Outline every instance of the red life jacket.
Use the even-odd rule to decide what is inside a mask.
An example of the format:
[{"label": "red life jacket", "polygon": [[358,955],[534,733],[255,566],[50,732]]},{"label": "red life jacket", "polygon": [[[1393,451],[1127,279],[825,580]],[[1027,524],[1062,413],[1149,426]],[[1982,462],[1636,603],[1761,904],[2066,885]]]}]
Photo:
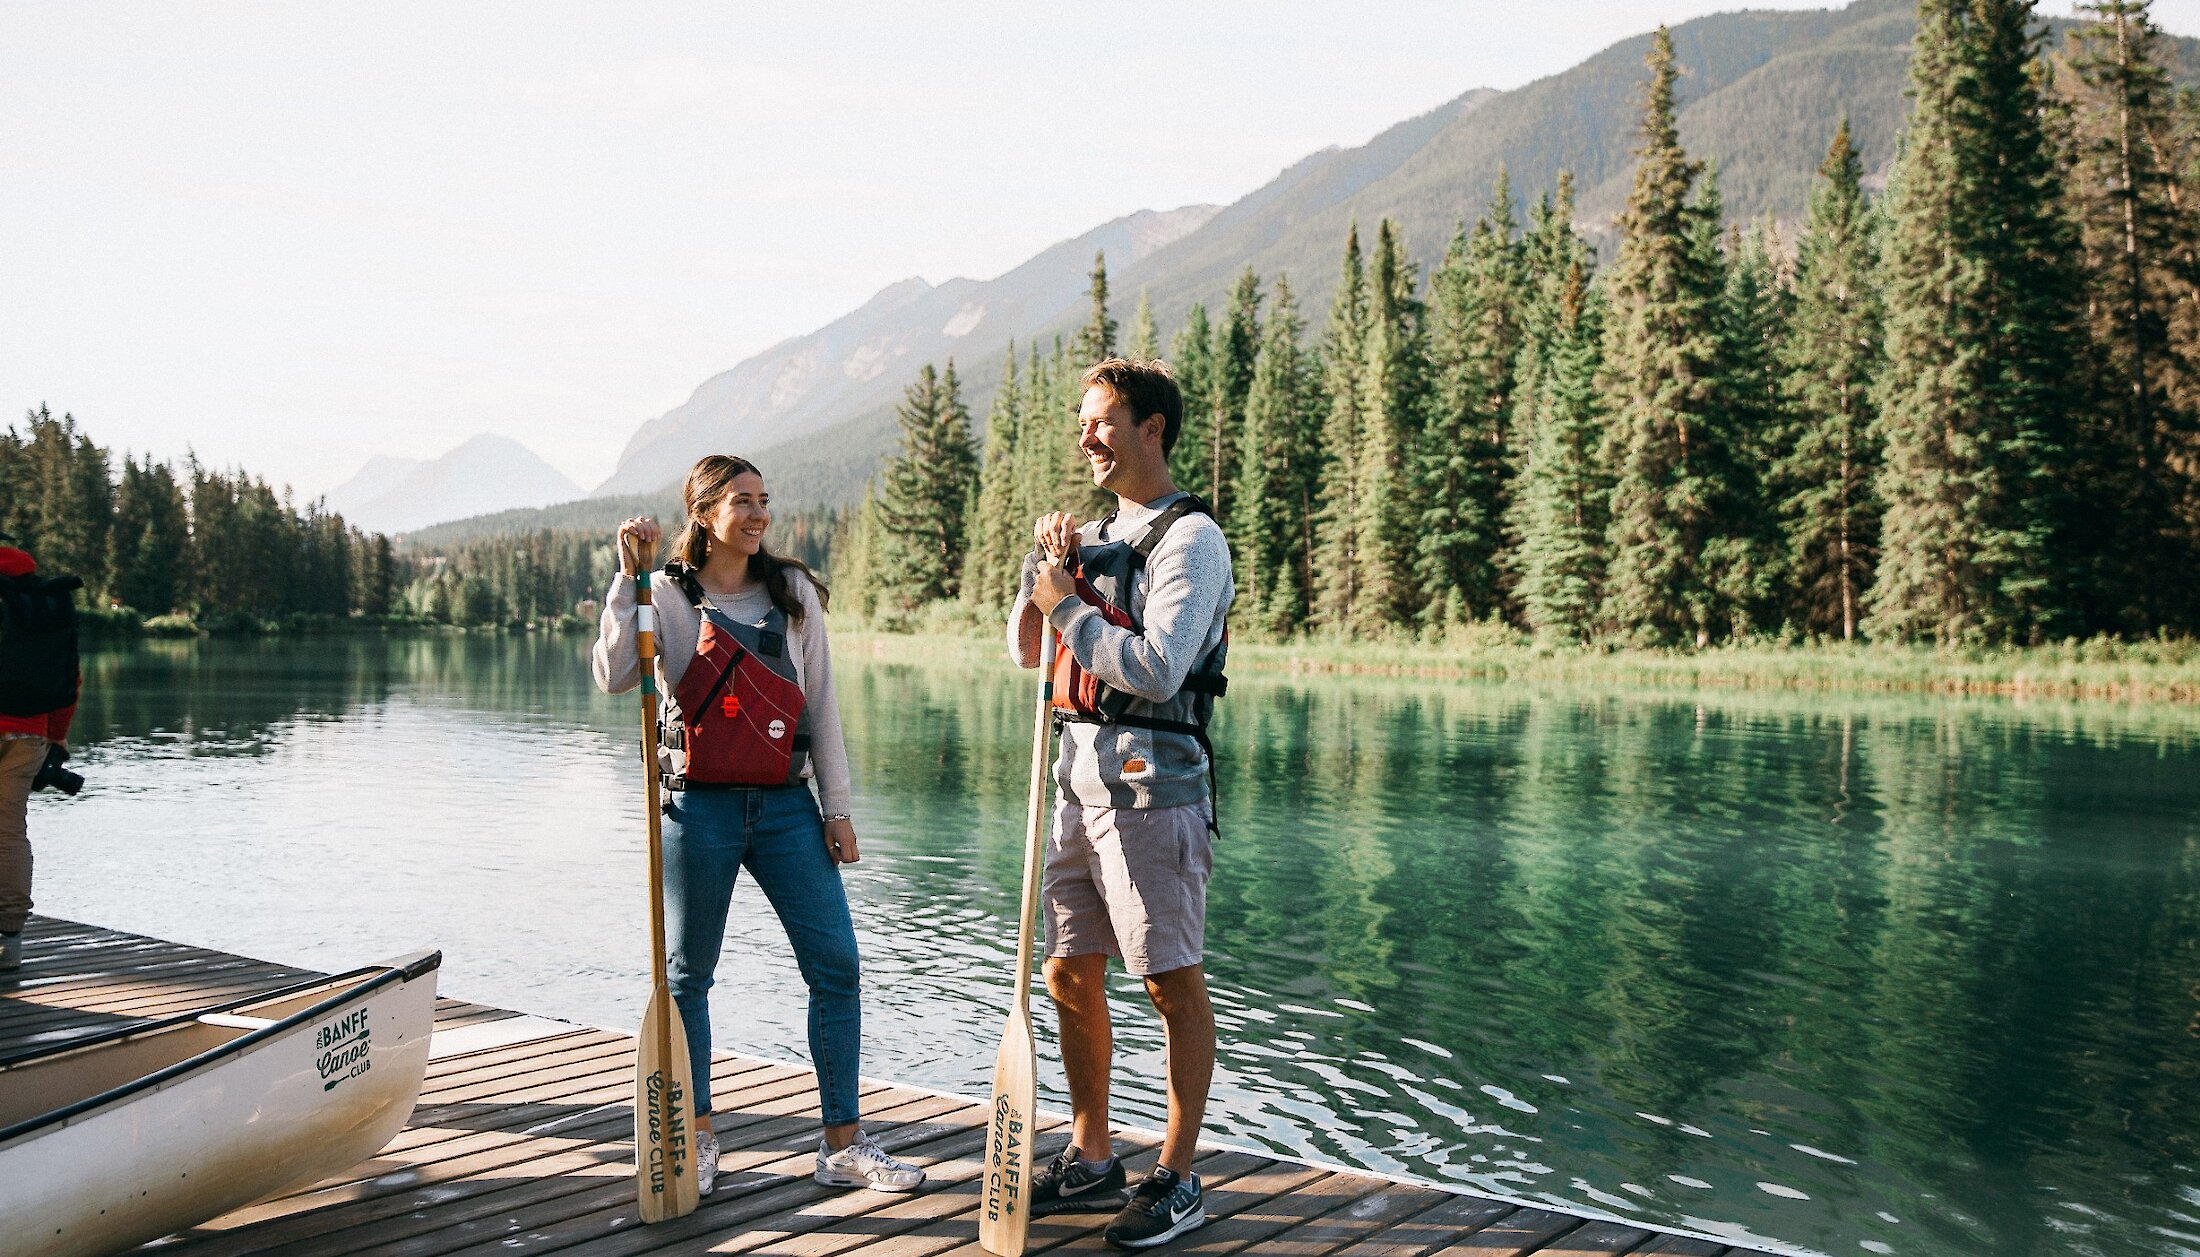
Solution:
[{"label": "red life jacket", "polygon": [[787,616],[774,605],[761,625],[742,625],[708,604],[690,572],[674,572],[666,570],[702,613],[696,651],[673,694],[661,710],[661,741],[671,761],[664,774],[667,788],[675,790],[799,785],[807,763],[811,737],[806,705],[789,650]]}]

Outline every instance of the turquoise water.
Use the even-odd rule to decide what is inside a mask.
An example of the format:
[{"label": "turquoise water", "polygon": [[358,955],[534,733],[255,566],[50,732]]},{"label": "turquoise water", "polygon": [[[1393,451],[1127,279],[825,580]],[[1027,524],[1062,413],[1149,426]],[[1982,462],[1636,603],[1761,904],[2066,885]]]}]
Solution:
[{"label": "turquoise water", "polygon": [[[1221,716],[1222,818],[1208,940],[1223,1042],[1209,1129],[1238,1143],[1800,1251],[1977,1254],[2200,1253],[2200,713],[2161,709],[1733,695],[1714,702],[1531,687],[1241,678]],[[153,643],[95,658],[79,730],[86,794],[33,803],[41,910],[294,963],[339,968],[432,943],[445,949],[447,993],[620,1028],[639,1020],[647,963],[634,701],[591,691],[578,638],[443,638]],[[1030,735],[1028,683],[1005,666],[916,669],[841,653],[839,663],[866,858],[847,872],[866,955],[867,1073],[982,1096],[1008,993]],[[762,897],[744,887],[730,932],[713,1022],[725,1046],[787,1059],[804,1055],[800,979]],[[1118,982],[1118,1122],[1161,1124],[1160,1029],[1134,983]],[[1064,1104],[1041,1003],[1044,1100]]]}]

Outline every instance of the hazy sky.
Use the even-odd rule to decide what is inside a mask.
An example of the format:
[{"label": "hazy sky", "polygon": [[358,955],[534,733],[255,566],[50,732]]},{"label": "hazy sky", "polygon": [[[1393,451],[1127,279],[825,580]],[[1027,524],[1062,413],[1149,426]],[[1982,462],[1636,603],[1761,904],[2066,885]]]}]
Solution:
[{"label": "hazy sky", "polygon": [[[1209,3],[481,4],[83,3],[6,0],[0,27],[0,423],[42,402],[74,412],[101,444],[245,467],[314,495],[335,487],[378,451],[430,458],[485,430],[520,438],[587,489],[603,479],[635,425],[680,403],[700,381],[778,340],[813,329],[901,277],[994,276],[1052,243],[1132,210],[1235,200],[1313,149],[1353,143],[1476,86],[1511,88],[1570,66],[1621,37],[1727,7],[1712,0],[1466,0],[1365,4],[1224,0]],[[2200,0],[2159,0],[2156,18],[2177,33],[2200,34]],[[1826,7],[1798,0],[1760,0],[1754,7]]]}]

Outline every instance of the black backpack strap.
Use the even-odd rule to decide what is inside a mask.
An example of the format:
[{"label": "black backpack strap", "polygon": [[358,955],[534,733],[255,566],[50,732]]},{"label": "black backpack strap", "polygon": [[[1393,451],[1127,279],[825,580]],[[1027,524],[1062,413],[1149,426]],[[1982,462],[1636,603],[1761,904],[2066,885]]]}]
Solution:
[{"label": "black backpack strap", "polygon": [[1161,511],[1131,548],[1142,566],[1148,559],[1172,526],[1188,514],[1197,513],[1213,518],[1212,508],[1196,495],[1187,493]]}]

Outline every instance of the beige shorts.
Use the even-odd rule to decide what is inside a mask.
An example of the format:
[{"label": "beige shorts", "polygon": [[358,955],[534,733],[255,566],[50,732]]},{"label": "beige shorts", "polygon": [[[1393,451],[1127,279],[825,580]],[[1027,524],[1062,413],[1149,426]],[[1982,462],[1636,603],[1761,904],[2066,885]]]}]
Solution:
[{"label": "beige shorts", "polygon": [[1207,803],[1155,809],[1104,808],[1059,801],[1048,847],[1043,888],[1048,956],[1102,954],[1120,957],[1130,975],[1151,976],[1202,962],[1207,884],[1213,867]]}]

